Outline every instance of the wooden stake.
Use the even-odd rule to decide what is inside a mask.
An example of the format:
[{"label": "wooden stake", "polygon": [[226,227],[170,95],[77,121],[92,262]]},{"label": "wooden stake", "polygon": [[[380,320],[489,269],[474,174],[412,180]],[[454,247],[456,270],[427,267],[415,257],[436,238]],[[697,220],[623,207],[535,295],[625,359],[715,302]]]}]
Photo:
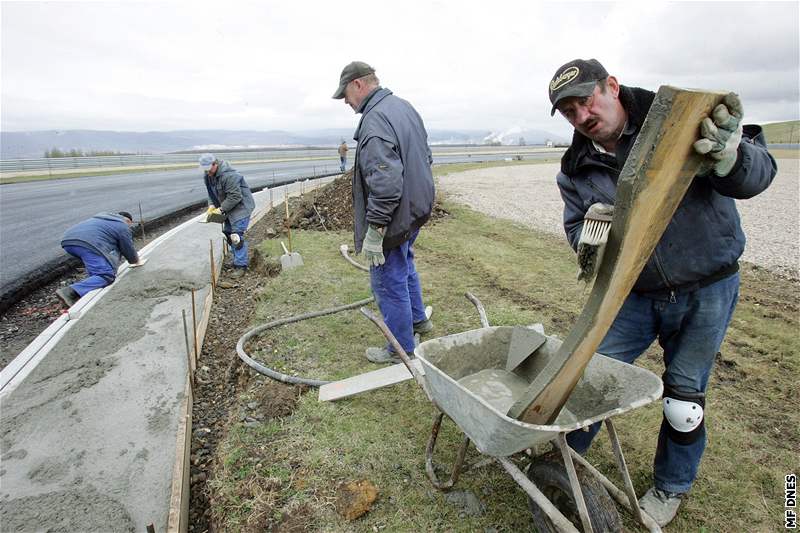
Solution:
[{"label": "wooden stake", "polygon": [[198,360],[199,352],[198,354],[197,333],[197,328],[195,302],[195,293],[196,289],[192,288],[191,290],[192,312],[193,334],[194,357],[195,367]]},{"label": "wooden stake", "polygon": [[285,189],[285,202],[286,222],[287,232],[289,247],[289,253],[291,254],[293,250],[292,243],[290,222],[289,217],[290,217],[289,213],[288,198],[288,186]]},{"label": "wooden stake", "polygon": [[141,227],[143,240],[146,245],[147,241],[145,230],[145,223],[143,218],[142,211],[141,202],[139,202],[138,207],[139,207],[140,221],[140,225]]},{"label": "wooden stake", "polygon": [[186,353],[188,366],[188,370],[190,386],[193,391],[194,379],[193,365],[191,351],[189,346],[188,333],[185,310],[181,309],[182,316],[184,332],[184,336]]},{"label": "wooden stake", "polygon": [[213,248],[213,240],[211,239],[209,240],[210,246],[210,261],[211,283],[212,291],[216,286],[216,279],[215,264]]}]

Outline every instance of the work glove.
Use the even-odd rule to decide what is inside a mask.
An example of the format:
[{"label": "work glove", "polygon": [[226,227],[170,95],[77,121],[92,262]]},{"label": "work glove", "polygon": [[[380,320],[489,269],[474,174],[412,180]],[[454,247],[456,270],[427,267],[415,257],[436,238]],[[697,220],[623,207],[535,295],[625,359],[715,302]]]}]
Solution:
[{"label": "work glove", "polygon": [[368,228],[364,242],[362,247],[368,264],[376,267],[385,264],[385,259],[383,253],[383,230],[375,227],[370,224]]},{"label": "work glove", "polygon": [[210,222],[223,223],[225,220],[225,215],[219,208],[210,206],[207,210],[206,217],[206,222],[212,223]]},{"label": "work glove", "polygon": [[742,137],[743,129],[742,121],[743,109],[740,99],[735,93],[728,93],[723,99],[723,103],[719,104],[712,112],[713,121],[707,116],[701,123],[700,129],[702,138],[693,144],[695,151],[711,158],[715,174],[720,177],[727,176],[733,168],[737,159],[738,147]]}]

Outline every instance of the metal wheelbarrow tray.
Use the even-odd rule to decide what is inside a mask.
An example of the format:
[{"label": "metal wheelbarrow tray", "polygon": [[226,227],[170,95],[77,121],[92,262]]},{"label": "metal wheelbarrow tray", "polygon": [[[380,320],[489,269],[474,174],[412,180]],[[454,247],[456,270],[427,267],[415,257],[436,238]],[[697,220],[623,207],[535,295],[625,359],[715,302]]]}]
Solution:
[{"label": "metal wheelbarrow tray", "polygon": [[[514,398],[508,398],[505,404],[497,398],[488,399],[465,386],[462,379],[491,368],[502,374],[505,370],[513,333],[519,326],[487,327],[429,340],[419,345],[414,352],[424,367],[426,393],[442,412],[435,417],[426,452],[426,470],[433,485],[445,491],[457,482],[470,440],[474,443],[479,452],[493,457],[526,493],[537,526],[556,531],[577,532],[575,524],[579,522],[584,532],[592,532],[594,519],[600,514],[598,500],[590,506],[584,496],[588,482],[602,486],[600,500],[613,507],[609,496],[631,512],[636,520],[654,533],[662,531],[653,520],[639,509],[632,482],[611,417],[645,405],[660,398],[663,390],[661,379],[649,371],[596,353],[553,425],[538,425],[521,422],[505,415]],[[564,505],[556,506],[541,489],[551,492],[547,487],[539,487],[507,457],[551,440],[559,450],[569,479],[568,495],[574,502],[570,520],[564,514]],[[566,433],[601,421],[605,421],[614,454],[625,487],[621,490],[566,444]],[[444,413],[448,415],[464,433],[465,437],[449,480],[443,483],[436,476],[433,465],[433,452]],[[546,341],[515,369],[513,378],[523,385],[530,382],[557,351],[563,341],[546,335]],[[581,472],[575,468],[574,462],[581,464]]]},{"label": "metal wheelbarrow tray", "polygon": [[[554,438],[560,433],[575,430],[655,401],[662,395],[662,383],[659,377],[645,369],[620,362],[600,354],[595,354],[580,381],[553,425],[533,425],[511,418],[457,381],[487,368],[504,369],[514,326],[499,326],[482,328],[425,341],[416,348],[415,353],[422,363],[431,398],[461,429],[473,442],[480,452],[495,457],[508,456]],[[530,382],[561,345],[561,340],[548,336],[546,343],[533,353],[514,373]]]}]

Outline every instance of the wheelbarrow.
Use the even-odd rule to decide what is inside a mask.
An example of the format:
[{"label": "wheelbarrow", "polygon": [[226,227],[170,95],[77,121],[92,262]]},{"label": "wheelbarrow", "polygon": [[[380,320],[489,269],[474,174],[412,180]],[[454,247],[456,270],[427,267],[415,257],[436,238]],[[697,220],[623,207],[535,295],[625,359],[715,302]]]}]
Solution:
[{"label": "wheelbarrow", "polygon": [[[610,418],[660,399],[663,389],[661,379],[650,371],[597,354],[592,358],[576,388],[552,425],[538,425],[525,423],[507,416],[506,412],[514,400],[513,391],[523,390],[558,349],[562,341],[551,336],[511,373],[505,370],[513,333],[519,326],[490,327],[482,305],[472,294],[466,293],[480,313],[482,328],[425,341],[415,349],[415,354],[422,364],[424,376],[416,367],[380,318],[365,308],[360,311],[377,325],[437,410],[426,450],[426,472],[432,484],[440,490],[448,490],[455,485],[463,468],[467,449],[471,441],[479,452],[490,457],[471,468],[495,462],[501,465],[528,496],[534,524],[539,531],[578,532],[620,531],[622,526],[613,499],[629,511],[639,523],[652,532],[661,531],[655,521],[640,509],[615,428]],[[566,444],[566,433],[603,421],[609,433],[613,451],[625,487],[621,490]],[[443,482],[437,477],[433,464],[433,453],[444,414],[454,421],[465,435],[449,479]],[[549,441],[555,446],[553,452],[533,458],[526,475],[508,457]]]}]

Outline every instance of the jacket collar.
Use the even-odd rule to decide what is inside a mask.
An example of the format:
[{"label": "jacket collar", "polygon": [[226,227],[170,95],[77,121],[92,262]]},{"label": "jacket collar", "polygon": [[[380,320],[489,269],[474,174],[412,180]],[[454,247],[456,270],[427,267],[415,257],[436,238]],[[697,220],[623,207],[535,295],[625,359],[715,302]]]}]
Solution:
[{"label": "jacket collar", "polygon": [[[622,135],[638,134],[655,96],[655,93],[639,88],[620,85],[620,102],[628,114],[628,122]],[[599,164],[593,157],[592,141],[576,130],[573,134],[573,138],[570,147],[564,154],[561,161],[561,169],[564,174],[572,177],[581,166],[588,164]]]},{"label": "jacket collar", "polygon": [[381,101],[393,93],[389,89],[378,87],[366,96],[364,100],[358,108],[357,113],[361,113],[362,115],[353,137],[356,142],[359,138],[361,126],[366,115]]}]

